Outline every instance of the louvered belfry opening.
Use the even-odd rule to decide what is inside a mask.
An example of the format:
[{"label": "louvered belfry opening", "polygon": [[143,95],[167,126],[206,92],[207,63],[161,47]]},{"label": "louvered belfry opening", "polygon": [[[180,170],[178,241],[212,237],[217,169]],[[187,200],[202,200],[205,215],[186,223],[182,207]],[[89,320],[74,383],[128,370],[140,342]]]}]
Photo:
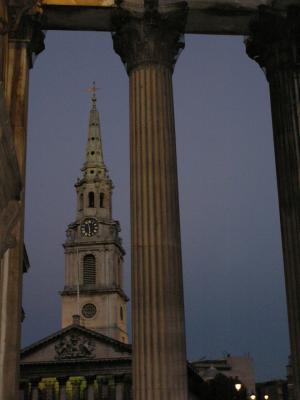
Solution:
[{"label": "louvered belfry opening", "polygon": [[92,285],[96,284],[96,263],[95,256],[91,254],[89,254],[84,256],[83,261],[83,284],[86,285]]}]

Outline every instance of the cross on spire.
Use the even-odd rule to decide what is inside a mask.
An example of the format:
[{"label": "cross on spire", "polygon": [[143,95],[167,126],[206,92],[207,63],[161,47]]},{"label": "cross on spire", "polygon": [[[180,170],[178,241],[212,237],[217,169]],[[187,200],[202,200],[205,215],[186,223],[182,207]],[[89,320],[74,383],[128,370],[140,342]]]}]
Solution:
[{"label": "cross on spire", "polygon": [[96,84],[94,80],[93,83],[92,87],[88,88],[88,92],[92,94],[91,99],[92,99],[93,109],[96,109],[96,102],[97,100],[96,95],[96,91],[97,91],[100,89],[96,87]]}]

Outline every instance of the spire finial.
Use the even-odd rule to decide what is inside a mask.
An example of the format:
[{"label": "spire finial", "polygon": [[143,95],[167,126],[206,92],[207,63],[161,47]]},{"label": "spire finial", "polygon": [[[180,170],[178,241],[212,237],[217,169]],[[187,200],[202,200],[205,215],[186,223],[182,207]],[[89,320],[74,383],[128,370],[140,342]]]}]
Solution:
[{"label": "spire finial", "polygon": [[97,100],[96,95],[96,91],[100,89],[96,87],[96,85],[95,81],[93,81],[93,85],[88,90],[88,92],[92,93],[91,99],[92,101],[92,108],[95,109],[96,109],[96,102]]}]

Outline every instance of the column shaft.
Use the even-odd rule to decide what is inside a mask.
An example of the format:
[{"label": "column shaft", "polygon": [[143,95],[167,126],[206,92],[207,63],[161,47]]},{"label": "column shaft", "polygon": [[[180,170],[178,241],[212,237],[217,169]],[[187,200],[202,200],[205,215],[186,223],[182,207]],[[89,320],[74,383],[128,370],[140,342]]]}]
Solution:
[{"label": "column shaft", "polygon": [[300,321],[299,317],[300,313],[300,144],[299,140],[300,128],[300,69],[296,72],[288,71],[279,73],[270,79],[270,87],[272,110],[277,177],[283,250],[289,323],[292,358],[293,376],[295,385],[297,389],[298,398],[300,398]]},{"label": "column shaft", "polygon": [[153,7],[146,6],[144,11],[134,14],[120,9],[116,19],[116,31],[113,35],[114,49],[120,56],[126,67],[130,81],[130,146],[131,168],[131,235],[132,257],[132,308],[133,330],[133,400],[187,400],[187,374],[184,317],[183,290],[178,191],[175,129],[172,78],[173,69],[180,51],[184,46],[182,34],[186,18],[186,7],[183,2],[174,6],[170,12],[160,13]]},{"label": "column shaft", "polygon": [[[22,292],[23,256],[24,200],[24,190],[21,194],[19,219],[13,231],[16,242],[14,247],[8,250],[4,258],[3,277],[0,283],[1,284],[0,291],[3,297],[0,311],[1,321],[6,321],[1,326],[1,342],[5,343],[1,348],[1,364],[0,369],[4,371],[2,375],[0,370],[0,398],[3,400],[16,400],[19,384],[19,361],[20,347]],[[7,71],[6,84],[6,97],[10,112],[11,125],[22,184],[24,185],[25,175],[26,144],[27,118],[28,84],[29,59],[28,56],[28,41],[11,41],[9,45],[9,67]]]},{"label": "column shaft", "polygon": [[62,400],[66,400],[66,387],[67,386],[64,385],[60,386],[60,392],[59,392],[60,394],[59,397],[60,395],[59,399]]},{"label": "column shaft", "polygon": [[119,381],[117,382],[116,383],[116,394],[115,399],[118,400],[124,400],[124,382]]},{"label": "column shaft", "polygon": [[261,7],[258,20],[253,22],[250,28],[250,36],[246,42],[248,55],[256,61],[264,68],[270,87],[277,178],[284,263],[290,336],[293,377],[295,388],[295,398],[300,400],[300,264],[300,62],[300,7],[288,7],[286,17],[267,8]]},{"label": "column shaft", "polygon": [[66,387],[68,379],[67,377],[58,377],[57,380],[59,384],[59,400],[66,400],[67,398]]},{"label": "column shaft", "polygon": [[132,290],[134,399],[174,399],[186,399],[187,390],[184,315],[182,277],[180,233],[176,155],[176,146],[172,84],[172,71],[164,65],[146,65],[133,70],[130,75],[130,119],[131,141],[131,202],[132,246]]},{"label": "column shaft", "polygon": [[95,377],[86,377],[87,387],[87,400],[94,400],[95,396],[95,389],[94,391],[95,385]]},{"label": "column shaft", "polygon": [[31,400],[38,400],[39,398],[38,388],[36,387],[35,386],[32,390],[31,396]]},{"label": "column shaft", "polygon": [[[13,245],[11,244],[4,257],[6,266],[0,275],[0,383],[0,400],[14,400],[18,397],[20,344],[22,288],[23,257],[24,207],[25,192],[27,124],[29,68],[33,65],[31,58],[33,51],[36,55],[44,49],[44,35],[38,22],[39,5],[35,3],[22,10],[14,10],[18,15],[22,16],[11,32],[7,35],[9,39],[5,66],[3,70],[6,104],[9,112],[12,135],[14,143],[11,149],[10,154],[15,152],[20,180],[20,191],[13,199],[11,208],[18,209],[18,214],[15,219],[11,221],[12,227],[10,232],[13,239]],[[7,120],[1,120],[1,125],[8,124]],[[3,247],[0,238],[0,250]]]}]

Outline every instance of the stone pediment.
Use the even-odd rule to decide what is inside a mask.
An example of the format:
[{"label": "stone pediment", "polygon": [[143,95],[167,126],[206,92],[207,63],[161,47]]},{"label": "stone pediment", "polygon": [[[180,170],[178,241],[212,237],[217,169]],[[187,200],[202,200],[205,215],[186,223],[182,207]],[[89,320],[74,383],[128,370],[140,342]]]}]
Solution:
[{"label": "stone pediment", "polygon": [[21,352],[21,363],[59,362],[64,362],[78,360],[85,360],[110,359],[131,358],[131,345],[125,344],[101,334],[78,325],[71,325],[25,348]]}]

